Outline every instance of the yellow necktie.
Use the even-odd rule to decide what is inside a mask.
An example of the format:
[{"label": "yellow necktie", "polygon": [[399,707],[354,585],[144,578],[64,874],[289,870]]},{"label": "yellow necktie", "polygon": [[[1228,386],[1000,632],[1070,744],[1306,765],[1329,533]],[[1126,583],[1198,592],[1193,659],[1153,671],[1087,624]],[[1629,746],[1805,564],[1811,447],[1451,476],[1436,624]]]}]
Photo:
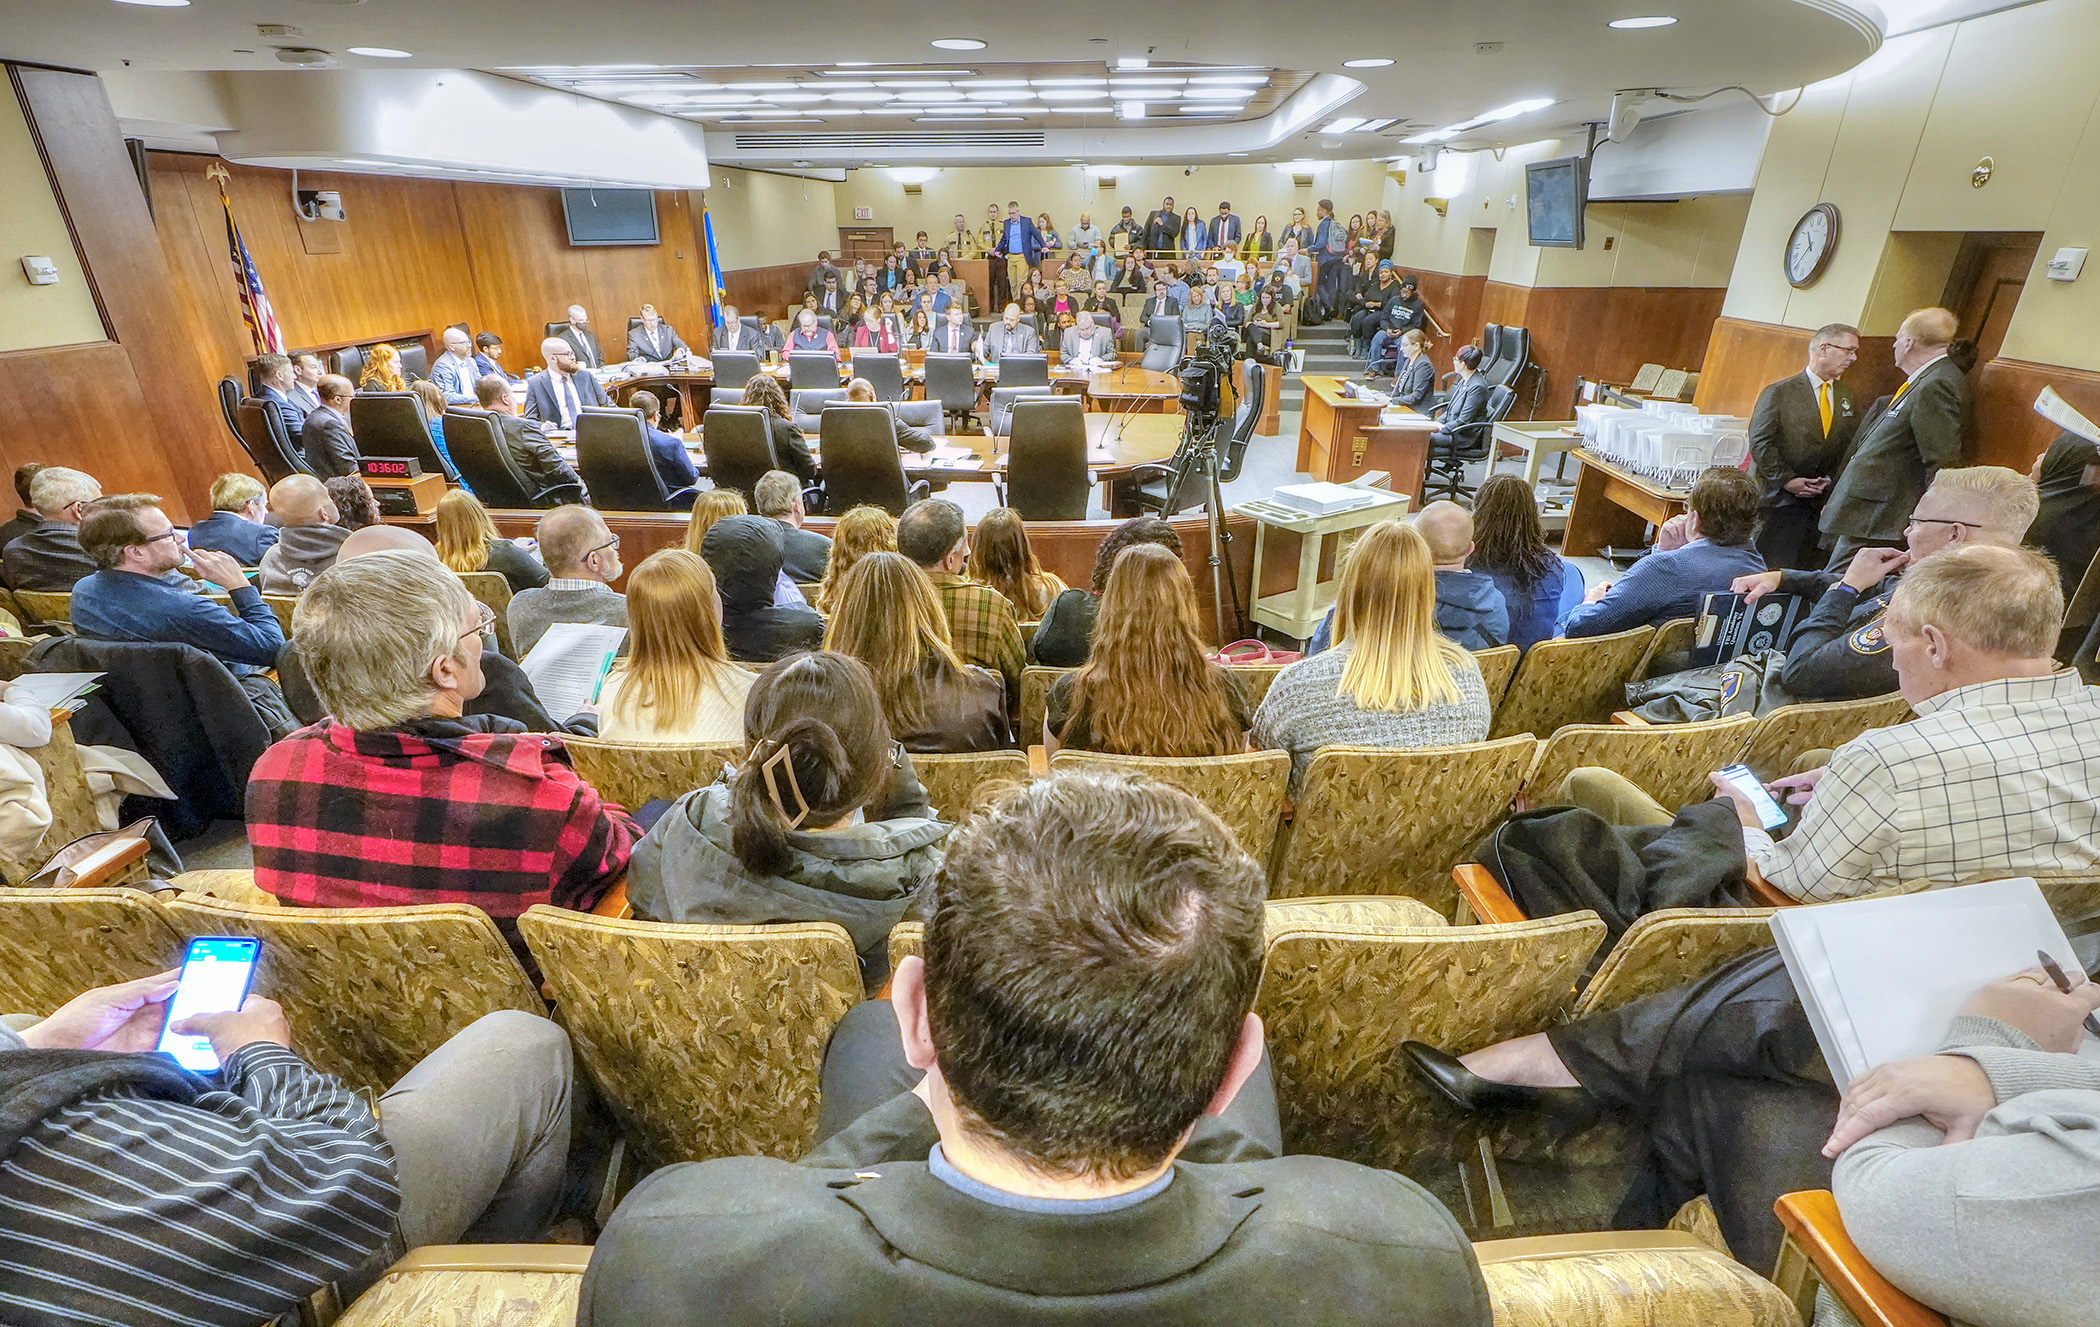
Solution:
[{"label": "yellow necktie", "polygon": [[1830,396],[1830,385],[1827,381],[1819,385],[1818,399],[1823,433],[1826,439],[1831,429],[1832,419],[1832,410]]},{"label": "yellow necktie", "polygon": [[1901,385],[1891,399],[1890,409],[1893,409],[1896,404],[1900,402],[1911,384],[1908,380]]}]

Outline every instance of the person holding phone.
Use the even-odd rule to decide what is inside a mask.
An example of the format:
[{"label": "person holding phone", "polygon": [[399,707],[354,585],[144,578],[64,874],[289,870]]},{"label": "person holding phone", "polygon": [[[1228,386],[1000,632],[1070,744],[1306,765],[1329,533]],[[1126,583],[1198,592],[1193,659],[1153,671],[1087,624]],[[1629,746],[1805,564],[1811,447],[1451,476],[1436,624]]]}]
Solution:
[{"label": "person holding phone", "polygon": [[[168,1020],[183,972],[172,971],[85,992],[42,1020],[7,1019],[0,1032],[0,1290],[9,1327],[55,1327],[90,1322],[159,1327],[246,1327],[278,1317],[327,1282],[352,1293],[377,1278],[401,1248],[443,1243],[533,1241],[543,1236],[558,1200],[568,1147],[572,1064],[566,1033],[549,1020],[514,1010],[487,1015],[446,1042],[380,1097],[376,1115],[362,1096],[297,1055],[283,1010],[270,999],[248,994],[238,1008]],[[208,1075],[193,1074],[154,1050],[164,1033],[203,1039],[222,1067]]]}]

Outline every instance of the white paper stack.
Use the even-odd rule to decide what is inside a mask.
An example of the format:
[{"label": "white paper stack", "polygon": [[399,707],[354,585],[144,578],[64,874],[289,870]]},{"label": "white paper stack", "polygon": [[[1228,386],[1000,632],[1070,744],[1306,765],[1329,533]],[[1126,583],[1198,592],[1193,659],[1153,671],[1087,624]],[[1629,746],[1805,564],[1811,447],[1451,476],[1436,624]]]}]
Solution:
[{"label": "white paper stack", "polygon": [[1372,490],[1333,483],[1317,482],[1304,484],[1281,486],[1274,490],[1273,499],[1280,504],[1314,515],[1330,515],[1386,501],[1391,496]]},{"label": "white paper stack", "polygon": [[599,684],[627,636],[628,628],[593,624],[555,623],[549,627],[520,663],[545,711],[558,720],[567,720],[593,701]]}]

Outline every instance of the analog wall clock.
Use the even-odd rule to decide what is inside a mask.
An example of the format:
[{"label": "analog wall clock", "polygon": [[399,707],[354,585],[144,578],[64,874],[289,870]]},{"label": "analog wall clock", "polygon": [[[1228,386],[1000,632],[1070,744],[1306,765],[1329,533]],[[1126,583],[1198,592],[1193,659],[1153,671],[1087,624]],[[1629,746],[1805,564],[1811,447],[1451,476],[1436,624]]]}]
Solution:
[{"label": "analog wall clock", "polygon": [[1784,258],[1785,276],[1796,289],[1810,286],[1823,275],[1834,255],[1840,232],[1840,216],[1835,204],[1819,203],[1804,214],[1793,228]]}]

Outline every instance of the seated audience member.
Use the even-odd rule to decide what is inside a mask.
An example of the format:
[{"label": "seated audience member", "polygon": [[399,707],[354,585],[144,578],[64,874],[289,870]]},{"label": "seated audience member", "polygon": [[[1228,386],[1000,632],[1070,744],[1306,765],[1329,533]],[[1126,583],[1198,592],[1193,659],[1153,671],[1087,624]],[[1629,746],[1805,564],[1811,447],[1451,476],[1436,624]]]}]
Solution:
[{"label": "seated audience member", "polygon": [[1545,538],[1532,488],[1517,475],[1489,475],[1476,492],[1472,514],[1474,548],[1468,566],[1490,578],[1502,595],[1509,621],[1508,642],[1527,650],[1538,641],[1552,637],[1559,617],[1580,602],[1585,587],[1580,569],[1560,556]]},{"label": "seated audience member", "polygon": [[1069,589],[1059,577],[1043,570],[1031,546],[1021,515],[1012,508],[1002,507],[985,514],[971,537],[971,549],[965,571],[969,579],[996,589],[1007,598],[1021,622],[1039,623],[1051,602]]},{"label": "seated audience member", "polygon": [[279,481],[270,491],[269,509],[280,521],[279,539],[261,558],[258,585],[264,594],[295,595],[332,563],[351,530],[338,522],[339,512],[326,486],[312,475],[293,475]]},{"label": "seated audience member", "polygon": [[[2065,430],[2035,461],[2029,476],[2038,486],[2039,508],[2028,541],[2049,555],[2058,566],[2067,600],[2073,596],[2100,548],[2100,444]],[[0,527],[0,542],[6,539],[6,527]]]},{"label": "seated audience member", "polygon": [[653,392],[639,389],[630,396],[629,405],[642,411],[644,434],[658,473],[667,488],[673,491],[697,484],[699,476],[683,441],[657,427],[661,417],[661,403]]},{"label": "seated audience member", "polygon": [[[623,875],[639,831],[624,811],[607,805],[576,775],[559,740],[524,734],[516,722],[489,715],[466,717],[463,709],[484,687],[480,661],[493,614],[470,596],[456,575],[425,553],[375,552],[332,567],[306,589],[294,613],[294,636],[314,690],[330,718],[270,747],[253,768],[245,808],[257,886],[291,906],[368,907],[444,901],[472,903],[494,919],[530,972],[537,971],[516,930],[515,917],[537,902],[587,910]],[[469,872],[451,863],[472,859]]]},{"label": "seated audience member", "polygon": [[836,611],[840,589],[845,575],[860,558],[877,551],[897,551],[897,520],[881,508],[862,504],[841,517],[835,526],[823,576],[818,588],[816,608],[825,615]]},{"label": "seated audience member", "polygon": [[816,583],[823,578],[832,543],[830,538],[802,528],[806,516],[799,481],[792,473],[777,470],[767,472],[753,487],[757,514],[781,525],[786,560],[784,570],[789,579],[800,584]]},{"label": "seated audience member", "polygon": [[1731,466],[1707,469],[1691,489],[1688,513],[1669,519],[1659,530],[1654,548],[1634,565],[1617,584],[1606,580],[1588,588],[1584,602],[1569,612],[1560,622],[1560,635],[1567,637],[1601,636],[1644,625],[1658,626],[1675,619],[1697,617],[1706,594],[1724,592],[1735,579],[1765,570],[1753,541],[1760,509],[1756,479]]},{"label": "seated audience member", "polygon": [[[1493,648],[1509,642],[1509,615],[1502,593],[1494,579],[1484,573],[1467,570],[1467,559],[1474,553],[1473,519],[1465,509],[1446,499],[1428,504],[1412,522],[1429,547],[1434,561],[1437,629],[1468,651]],[[1308,654],[1321,652],[1330,646],[1335,612],[1331,609],[1308,645]]]},{"label": "seated audience member", "polygon": [[[750,508],[739,490],[717,488],[701,493],[691,509],[684,544],[687,551],[701,555],[707,533],[715,524],[729,517],[750,515]],[[799,587],[788,575],[784,564],[774,586],[773,605],[782,608],[806,608],[808,604]],[[788,531],[784,525],[781,529],[784,558]]]},{"label": "seated audience member", "polygon": [[1929,1307],[1974,1327],[2083,1327],[2100,1290],[2089,1262],[2100,1204],[2100,1065],[2076,1053],[2084,1042],[2083,1020],[2100,1006],[2100,987],[2073,969],[2074,990],[2060,994],[2044,969],[2023,972],[1978,991],[1956,1017],[1938,1054],[1883,1064],[1848,1084],[1825,1155],[1837,1158],[1831,1183],[1847,1233],[1883,1276]]},{"label": "seated audience member", "polygon": [[[901,449],[923,454],[931,451],[937,444],[937,440],[923,428],[905,423],[894,408],[890,412],[896,445]],[[846,401],[856,404],[878,404],[872,384],[866,379],[857,377],[849,381],[846,390]]]},{"label": "seated audience member", "polygon": [[375,498],[362,476],[338,476],[325,482],[324,488],[338,511],[337,521],[347,529],[353,531],[382,522],[382,517]]},{"label": "seated audience member", "polygon": [[100,500],[89,508],[80,528],[81,545],[101,568],[73,586],[70,615],[74,633],[87,640],[186,644],[219,658],[239,681],[274,739],[296,726],[276,685],[267,675],[285,641],[279,620],[230,556],[206,549],[188,554],[199,575],[230,594],[231,609],[201,594],[192,581],[176,572],[186,555],[180,534],[160,509],[154,494],[124,494]]},{"label": "seated audience member", "polygon": [[2038,502],[2034,482],[2007,468],[1987,466],[1942,469],[1919,501],[1905,530],[1905,549],[1866,547],[1857,552],[1845,572],[1772,570],[1736,579],[1731,588],[1753,600],[1774,589],[1803,596],[1815,604],[1789,643],[1781,679],[1786,695],[1797,700],[1834,700],[1886,695],[1899,687],[1883,619],[1905,569],[1942,550],[1976,544],[2017,547],[2034,520]]},{"label": "seated audience member", "polygon": [[44,467],[31,481],[32,505],[42,519],[34,529],[13,539],[2,554],[8,587],[17,591],[66,592],[81,578],[97,570],[96,562],[83,550],[78,537],[84,507],[102,497],[100,483],[84,473],[64,467]]},{"label": "seated audience member", "polygon": [[316,389],[320,405],[307,415],[296,437],[309,467],[323,479],[357,472],[360,452],[352,432],[347,412],[356,390],[346,376],[330,374],[321,379]]},{"label": "seated audience member", "polygon": [[933,875],[950,826],[935,818],[908,760],[894,742],[866,665],[843,654],[800,651],[765,668],[752,683],[743,714],[747,757],[715,783],[680,798],[637,846],[629,879],[629,899],[637,917],[655,921],[746,924],[788,921],[832,921],[844,927],[853,938],[869,990],[888,976],[887,937]]},{"label": "seated audience member", "polygon": [[1075,667],[1086,662],[1100,600],[1117,556],[1125,549],[1140,544],[1157,544],[1180,556],[1181,541],[1169,522],[1157,516],[1143,515],[1122,522],[1105,538],[1098,549],[1088,589],[1068,589],[1054,598],[1045,610],[1030,645],[1033,662],[1051,667]]},{"label": "seated audience member", "polygon": [[1003,678],[1010,704],[1018,704],[1020,680],[1026,665],[1025,647],[1011,603],[995,589],[966,580],[960,573],[969,555],[968,527],[960,508],[951,501],[936,498],[911,505],[898,522],[898,551],[919,565],[940,592],[953,644],[964,662],[995,670]]},{"label": "seated audience member", "polygon": [[762,373],[751,377],[744,386],[743,404],[765,411],[775,465],[792,473],[806,486],[815,485],[818,477],[817,467],[806,440],[798,427],[793,423],[789,400],[778,379]]},{"label": "seated audience member", "polygon": [[295,386],[294,368],[289,357],[279,353],[267,353],[258,357],[255,363],[256,378],[260,385],[258,398],[268,404],[277,414],[288,438],[297,439],[309,411],[294,401],[291,394]]},{"label": "seated audience member", "polygon": [[437,557],[456,573],[491,571],[501,574],[514,594],[545,586],[551,577],[539,561],[511,540],[500,537],[484,505],[465,489],[452,489],[438,501],[435,520]]},{"label": "seated audience member", "polygon": [[[465,701],[463,713],[468,717],[489,715],[513,721],[528,732],[566,732],[588,737],[599,734],[596,714],[583,713],[562,722],[547,714],[523,668],[493,648],[493,621],[480,658],[483,685],[479,694]],[[279,651],[277,670],[286,702],[301,724],[318,723],[328,716],[308,677],[296,638]],[[432,546],[424,536],[400,526],[377,525],[352,533],[335,559],[338,565],[357,557],[386,550],[435,556]]]},{"label": "seated audience member", "polygon": [[700,555],[681,549],[664,549],[648,557],[630,574],[627,593],[631,648],[624,661],[605,678],[597,702],[601,738],[625,742],[685,744],[741,742],[743,705],[754,675],[731,663],[722,630],[722,609],[713,574]]},{"label": "seated audience member", "polygon": [[1486,739],[1492,707],[1476,660],[1436,629],[1435,579],[1428,544],[1413,526],[1389,519],[1367,529],[1350,550],[1338,586],[1332,648],[1283,669],[1254,717],[1253,749],[1285,749],[1292,754],[1294,792],[1318,747],[1335,744],[1406,748],[1463,744]]},{"label": "seated audience member", "polygon": [[368,347],[365,352],[364,363],[357,385],[359,391],[390,392],[403,392],[408,389],[398,348],[391,343],[382,342]]},{"label": "seated audience member", "polygon": [[[477,397],[487,415],[498,442],[523,474],[528,488],[540,492],[565,485],[582,485],[577,473],[560,454],[539,423],[516,413],[515,394],[509,381],[499,375],[486,375],[476,385]],[[582,378],[594,382],[587,373]]]},{"label": "seated audience member", "polygon": [[468,390],[469,394],[463,402],[450,403],[444,392],[431,380],[420,379],[410,383],[410,392],[416,399],[419,415],[429,435],[433,447],[445,467],[448,480],[465,482],[459,479],[457,464],[451,456],[444,432],[444,414],[454,404],[470,407],[476,404],[478,398],[471,394],[473,380],[469,379]]},{"label": "seated audience member", "polygon": [[215,479],[210,494],[212,514],[190,527],[185,542],[190,549],[207,549],[226,553],[245,566],[257,566],[265,552],[280,540],[280,531],[264,522],[267,505],[264,486],[249,474],[229,473]]},{"label": "seated audience member", "polygon": [[1193,583],[1179,555],[1156,545],[1132,545],[1117,557],[1099,604],[1089,660],[1073,672],[1058,676],[1049,693],[1042,742],[1051,754],[1063,748],[1155,757],[1224,756],[1244,751],[1251,715],[1241,687],[1227,670],[1210,659],[1198,625]]},{"label": "seated audience member", "polygon": [[528,379],[522,417],[553,427],[572,430],[583,407],[609,407],[611,403],[598,379],[580,363],[574,343],[562,336],[549,336],[542,341],[542,358],[545,368]]},{"label": "seated audience member", "polygon": [[16,513],[0,526],[0,553],[16,538],[31,531],[44,519],[35,509],[30,496],[31,483],[36,474],[47,467],[42,463],[30,462],[17,467],[14,473],[14,485],[20,504]]},{"label": "seated audience member", "polygon": [[798,1164],[760,1158],[723,1159],[659,1170],[628,1196],[598,1240],[580,1292],[579,1327],[635,1327],[704,1316],[727,1327],[785,1322],[1087,1324],[1380,1322],[1395,1327],[1488,1327],[1493,1311],[1464,1231],[1434,1199],[1405,1177],[1323,1157],[1277,1157],[1280,1141],[1253,1002],[1262,971],[1263,874],[1219,820],[1188,794],[1154,783],[1072,771],[1008,790],[991,809],[954,833],[930,891],[925,953],[900,963],[889,1000],[851,1010],[828,1046],[824,1114],[857,1094],[868,1109]]},{"label": "seated audience member", "polygon": [[555,1022],[516,1010],[486,1014],[449,1039],[375,1099],[308,1065],[296,1052],[280,1005],[251,994],[239,1010],[178,1020],[173,1030],[207,1037],[224,1068],[208,1077],[189,1074],[153,1051],[180,973],[170,971],[81,993],[41,1021],[0,1023],[0,1076],[10,1085],[9,1159],[0,1183],[0,1248],[11,1324],[250,1325],[287,1317],[327,1283],[341,1283],[345,1301],[384,1271],[399,1246],[540,1240],[557,1210],[570,1138],[572,1063],[568,1038]]},{"label": "seated audience member", "polygon": [[784,561],[784,540],[779,523],[762,517],[730,515],[708,527],[698,550],[712,571],[722,600],[724,636],[733,660],[765,664],[797,651],[821,648],[824,620],[796,596],[793,602],[784,601],[780,591]]},{"label": "seated audience member", "polygon": [[[1778,890],[1805,902],[1840,899],[1912,881],[1943,887],[1979,878],[2093,869],[2100,864],[2100,748],[2088,739],[2100,723],[2100,693],[2049,659],[2064,605],[2053,566],[2030,550],[1977,545],[1927,557],[1904,577],[1885,620],[1904,694],[1921,717],[1905,724],[1870,731],[1838,748],[1824,768],[1779,780],[1771,790],[1807,805],[1793,834],[1775,843],[1739,795],[1723,790],[1743,820],[1746,856]],[[1700,981],[1538,1034],[1478,1050],[1456,1062],[1424,1046],[1408,1050],[1415,1069],[1460,1105],[1602,1106],[1639,1115],[1653,1137],[1650,1168],[1619,1213],[1631,1225],[1660,1224],[1694,1193],[1710,1194],[1729,1245],[1747,1263],[1771,1263],[1780,1240],[1771,1205],[1781,1192],[1828,1187],[1830,1164],[1818,1155],[1838,1101],[1786,971],[1770,949],[1755,952]],[[1633,789],[1619,809],[1621,823],[1655,823],[1671,815]],[[1570,777],[1567,790],[1593,793],[1624,784],[1616,775],[1588,769]],[[1556,1098],[1521,1090],[1535,1087],[1580,1088]]]},{"label": "seated audience member", "polygon": [[550,625],[559,622],[627,626],[625,597],[610,586],[622,574],[618,537],[609,531],[599,513],[588,507],[571,505],[558,508],[541,518],[535,531],[539,549],[550,577],[546,585],[516,593],[507,608],[507,624],[515,652],[522,661]]},{"label": "seated audience member", "polygon": [[963,663],[952,646],[938,594],[918,567],[897,552],[874,552],[860,559],[841,582],[838,602],[827,629],[824,648],[858,659],[869,668],[891,733],[907,751],[940,753],[999,749],[1013,745],[1004,685],[997,673]]}]

